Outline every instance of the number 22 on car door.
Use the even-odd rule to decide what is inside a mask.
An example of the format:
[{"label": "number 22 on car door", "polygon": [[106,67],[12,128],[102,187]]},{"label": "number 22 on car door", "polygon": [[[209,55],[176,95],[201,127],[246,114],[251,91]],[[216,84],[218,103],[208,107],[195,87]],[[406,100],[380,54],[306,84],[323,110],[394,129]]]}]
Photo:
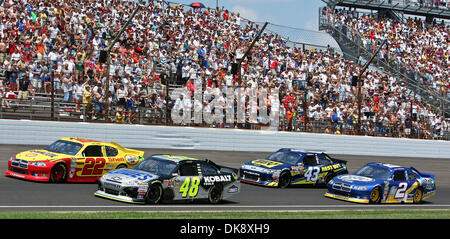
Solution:
[{"label": "number 22 on car door", "polygon": [[83,166],[81,175],[84,176],[99,176],[103,175],[103,169],[106,163],[106,160],[103,158],[86,158]]},{"label": "number 22 on car door", "polygon": [[82,162],[81,176],[99,176],[103,175],[104,168],[106,164],[106,159],[103,157],[104,155],[102,146],[98,145],[90,145],[92,146],[87,146],[83,152],[83,156],[86,158],[80,159],[78,160]]}]

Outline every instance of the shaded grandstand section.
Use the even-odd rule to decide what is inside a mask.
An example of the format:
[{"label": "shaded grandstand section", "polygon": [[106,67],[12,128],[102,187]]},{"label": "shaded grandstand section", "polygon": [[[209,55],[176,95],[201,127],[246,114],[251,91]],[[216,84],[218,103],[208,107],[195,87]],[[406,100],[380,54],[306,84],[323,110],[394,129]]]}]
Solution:
[{"label": "shaded grandstand section", "polygon": [[321,0],[329,6],[335,7],[335,6],[355,8],[388,12],[393,12],[397,12],[405,14],[416,15],[426,17],[430,23],[434,18],[450,19],[450,9],[447,1],[434,1],[424,0],[426,1],[412,0]]},{"label": "shaded grandstand section", "polygon": [[[368,60],[383,39],[388,39],[388,44],[379,55],[374,63],[377,68],[385,72],[395,75],[397,79],[405,83],[414,95],[429,104],[443,115],[448,118],[450,114],[450,101],[448,93],[448,63],[445,43],[448,39],[448,25],[444,23],[430,22],[426,18],[423,22],[417,15],[398,18],[398,11],[394,15],[384,14],[385,10],[382,6],[391,4],[402,5],[407,1],[369,1],[323,1],[329,3],[327,7],[321,8],[319,18],[319,29],[327,32],[335,38],[343,50],[345,55],[352,55],[361,60]],[[430,11],[444,8],[439,4],[422,6]],[[365,11],[371,3],[373,8],[376,4],[381,6],[374,11]],[[354,4],[348,8],[342,7],[344,2]]]}]

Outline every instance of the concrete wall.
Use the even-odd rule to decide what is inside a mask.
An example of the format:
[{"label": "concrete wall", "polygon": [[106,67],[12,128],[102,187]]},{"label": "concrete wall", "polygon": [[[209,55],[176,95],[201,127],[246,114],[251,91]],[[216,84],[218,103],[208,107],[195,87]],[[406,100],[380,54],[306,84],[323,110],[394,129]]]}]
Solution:
[{"label": "concrete wall", "polygon": [[114,141],[126,147],[145,148],[189,149],[206,150],[239,151],[272,152],[280,148],[292,148],[315,151],[324,151],[331,154],[412,157],[450,158],[450,141],[439,141],[361,136],[353,136],[271,131],[258,131],[234,129],[153,126],[92,123],[55,122],[20,120],[0,120],[0,144],[47,145],[62,137],[83,137],[107,142]]}]

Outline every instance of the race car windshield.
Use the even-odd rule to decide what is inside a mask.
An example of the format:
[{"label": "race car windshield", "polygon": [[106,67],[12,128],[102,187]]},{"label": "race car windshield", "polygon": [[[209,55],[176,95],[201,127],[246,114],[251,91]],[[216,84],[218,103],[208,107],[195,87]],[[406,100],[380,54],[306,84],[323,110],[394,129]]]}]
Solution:
[{"label": "race car windshield", "polygon": [[277,152],[273,153],[267,157],[267,160],[275,161],[284,163],[294,165],[297,163],[300,158],[300,156],[294,153],[280,152]]},{"label": "race car windshield", "polygon": [[378,179],[383,179],[383,180],[388,178],[391,172],[391,170],[384,168],[368,165],[366,165],[355,172],[355,176],[356,175],[373,178]]},{"label": "race car windshield", "polygon": [[74,155],[77,154],[82,147],[84,145],[77,143],[63,140],[59,140],[46,147],[45,150],[52,152],[70,155]]},{"label": "race car windshield", "polygon": [[167,160],[159,159],[154,157],[150,157],[145,160],[133,168],[135,169],[144,171],[149,172],[153,174],[163,176],[167,176],[171,174],[177,166],[175,162]]}]

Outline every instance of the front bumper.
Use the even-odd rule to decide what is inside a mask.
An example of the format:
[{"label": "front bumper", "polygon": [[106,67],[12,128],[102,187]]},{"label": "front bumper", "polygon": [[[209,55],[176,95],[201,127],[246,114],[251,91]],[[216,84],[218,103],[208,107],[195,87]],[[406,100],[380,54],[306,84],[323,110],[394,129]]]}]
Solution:
[{"label": "front bumper", "polygon": [[10,160],[8,163],[8,169],[5,173],[5,175],[17,178],[19,178],[32,181],[44,182],[48,182],[50,178],[51,167],[42,167],[30,165],[20,165],[19,167],[13,166],[12,165]]},{"label": "front bumper", "polygon": [[263,186],[274,187],[278,187],[278,178],[274,179],[272,175],[265,174],[257,172],[246,170],[240,170],[238,179],[240,182],[253,184]]},{"label": "front bumper", "polygon": [[326,192],[324,196],[330,198],[346,201],[358,203],[364,203],[368,204],[370,200],[361,198],[354,197],[350,195],[346,196],[345,195],[335,194],[330,192]]},{"label": "front bumper", "polygon": [[369,196],[366,192],[366,191],[357,190],[353,188],[353,185],[343,182],[330,182],[327,186],[328,188],[328,192],[324,194],[326,195],[324,196],[335,199],[341,200],[358,203],[369,203]]},{"label": "front bumper", "polygon": [[106,182],[102,178],[98,183],[98,190],[93,194],[96,196],[128,203],[145,203],[145,194],[147,190],[147,187],[131,186],[127,186],[112,182]]},{"label": "front bumper", "polygon": [[111,194],[101,190],[97,190],[94,194],[96,196],[97,196],[113,200],[130,203],[143,204],[145,203],[145,200],[141,199],[132,198],[128,196],[118,195]]}]

